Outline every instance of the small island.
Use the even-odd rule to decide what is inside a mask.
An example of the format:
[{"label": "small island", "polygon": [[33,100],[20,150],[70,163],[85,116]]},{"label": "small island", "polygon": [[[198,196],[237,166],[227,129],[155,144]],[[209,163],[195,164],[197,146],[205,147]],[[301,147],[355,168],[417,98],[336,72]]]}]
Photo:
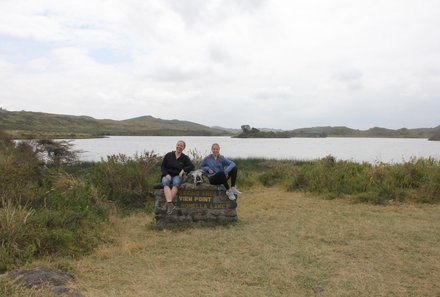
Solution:
[{"label": "small island", "polygon": [[281,138],[304,137],[309,137],[318,138],[327,137],[327,133],[319,131],[317,131],[302,129],[287,131],[262,131],[256,128],[252,127],[252,128],[248,125],[241,125],[242,133],[232,137],[241,138]]}]

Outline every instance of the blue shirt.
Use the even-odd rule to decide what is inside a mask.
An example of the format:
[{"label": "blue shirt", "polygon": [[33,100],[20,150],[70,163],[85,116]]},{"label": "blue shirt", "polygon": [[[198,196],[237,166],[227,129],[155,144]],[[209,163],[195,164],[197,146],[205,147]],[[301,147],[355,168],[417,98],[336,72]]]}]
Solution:
[{"label": "blue shirt", "polygon": [[[218,155],[217,160],[214,155],[210,155],[204,158],[200,166],[200,169],[204,171],[208,176],[209,177],[213,176],[216,173],[223,171],[227,174],[236,166],[234,162],[228,159],[222,155]],[[210,174],[208,170],[210,169],[213,170],[214,174]]]}]

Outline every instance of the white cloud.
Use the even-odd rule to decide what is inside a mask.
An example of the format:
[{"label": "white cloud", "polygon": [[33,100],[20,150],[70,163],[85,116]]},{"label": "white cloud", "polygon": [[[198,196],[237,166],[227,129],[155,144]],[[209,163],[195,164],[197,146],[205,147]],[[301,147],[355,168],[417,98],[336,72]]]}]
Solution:
[{"label": "white cloud", "polygon": [[435,110],[439,110],[440,50],[440,2],[433,0],[344,1],[231,0],[149,1],[134,0],[90,1],[14,1],[0,1],[0,106],[10,110],[30,110],[69,114],[82,114],[102,118],[124,119],[149,114],[156,117],[188,120],[204,124],[239,128],[243,123],[254,126],[290,129],[313,125],[344,125],[356,128],[383,126],[389,128],[435,126],[439,124]]}]

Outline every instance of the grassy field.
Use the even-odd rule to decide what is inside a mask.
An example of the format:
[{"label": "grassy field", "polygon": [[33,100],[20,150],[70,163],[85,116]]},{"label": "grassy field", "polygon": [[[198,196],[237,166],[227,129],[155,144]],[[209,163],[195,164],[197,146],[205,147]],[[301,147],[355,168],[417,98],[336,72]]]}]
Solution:
[{"label": "grassy field", "polygon": [[238,211],[240,222],[232,226],[177,228],[160,231],[153,229],[152,216],[140,213],[122,218],[113,218],[115,240],[113,244],[99,248],[96,252],[72,264],[77,278],[77,288],[87,296],[320,296],[440,296],[440,235],[438,227],[440,222],[440,205],[396,205],[380,206],[350,203],[346,200],[324,200],[298,192],[289,192],[279,189],[262,189],[254,192],[247,192],[240,197]]},{"label": "grassy field", "polygon": [[[147,152],[136,156],[114,155],[98,163],[78,163],[71,160],[62,143],[43,142],[33,148],[32,143],[21,142],[16,145],[8,135],[0,132],[0,296],[27,297],[50,296],[50,291],[30,292],[13,286],[4,274],[16,269],[47,265],[71,273],[77,278],[76,286],[87,296],[316,296],[440,296],[440,210],[440,163],[433,159],[413,159],[403,164],[360,164],[337,160],[331,156],[311,162],[256,159],[235,160],[240,169],[239,186],[244,193],[239,201],[239,223],[230,226],[173,228],[163,231],[156,230],[152,222],[151,191],[160,174],[160,157]],[[192,159],[197,165],[201,158],[195,155]],[[47,161],[39,152],[47,154]]]}]

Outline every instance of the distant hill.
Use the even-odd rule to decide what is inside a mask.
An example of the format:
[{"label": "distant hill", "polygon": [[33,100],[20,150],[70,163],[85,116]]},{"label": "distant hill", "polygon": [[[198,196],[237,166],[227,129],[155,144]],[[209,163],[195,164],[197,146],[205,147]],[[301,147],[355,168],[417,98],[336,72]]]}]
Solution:
[{"label": "distant hill", "polygon": [[440,126],[433,128],[423,128],[411,129],[403,128],[395,130],[377,127],[374,127],[367,130],[361,130],[353,129],[343,126],[330,127],[332,126],[319,127],[303,128],[286,131],[263,131],[248,126],[247,131],[243,131],[235,137],[242,138],[280,138],[303,137],[375,137],[398,138],[427,138],[431,140],[436,140],[440,138]]},{"label": "distant hill", "polygon": [[186,121],[172,120],[165,120],[148,116],[144,116],[120,121],[107,119],[97,119],[87,116],[78,116],[22,111],[7,111],[2,109],[0,113],[0,130],[4,130],[16,137],[31,138],[35,137],[66,138],[99,137],[110,135],[169,136],[206,136],[227,135],[231,133],[225,131]]},{"label": "distant hill", "polygon": [[100,137],[112,135],[155,136],[211,136],[232,135],[243,138],[279,138],[302,137],[367,137],[410,138],[428,138],[432,140],[440,140],[440,125],[433,128],[422,128],[412,129],[402,128],[396,130],[378,127],[374,127],[367,130],[352,129],[344,126],[329,126],[305,128],[290,130],[284,130],[265,128],[258,129],[245,125],[250,130],[246,134],[240,129],[217,127],[210,127],[188,121],[172,120],[166,120],[149,116],[143,116],[125,120],[97,119],[87,116],[78,116],[22,111],[10,111],[0,108],[0,130],[4,130],[16,138],[73,138]]},{"label": "distant hill", "polygon": [[428,140],[436,141],[440,141],[440,130],[439,132],[435,132],[437,133],[432,136],[428,138],[430,139]]},{"label": "distant hill", "polygon": [[402,128],[396,130],[378,127],[374,127],[367,130],[363,130],[353,129],[343,126],[331,127],[332,126],[307,128],[297,129],[289,131],[291,135],[295,136],[304,133],[319,133],[328,137],[376,137],[399,138],[429,138],[436,134],[436,133],[440,133],[440,125],[433,128],[420,128],[412,129]]}]

